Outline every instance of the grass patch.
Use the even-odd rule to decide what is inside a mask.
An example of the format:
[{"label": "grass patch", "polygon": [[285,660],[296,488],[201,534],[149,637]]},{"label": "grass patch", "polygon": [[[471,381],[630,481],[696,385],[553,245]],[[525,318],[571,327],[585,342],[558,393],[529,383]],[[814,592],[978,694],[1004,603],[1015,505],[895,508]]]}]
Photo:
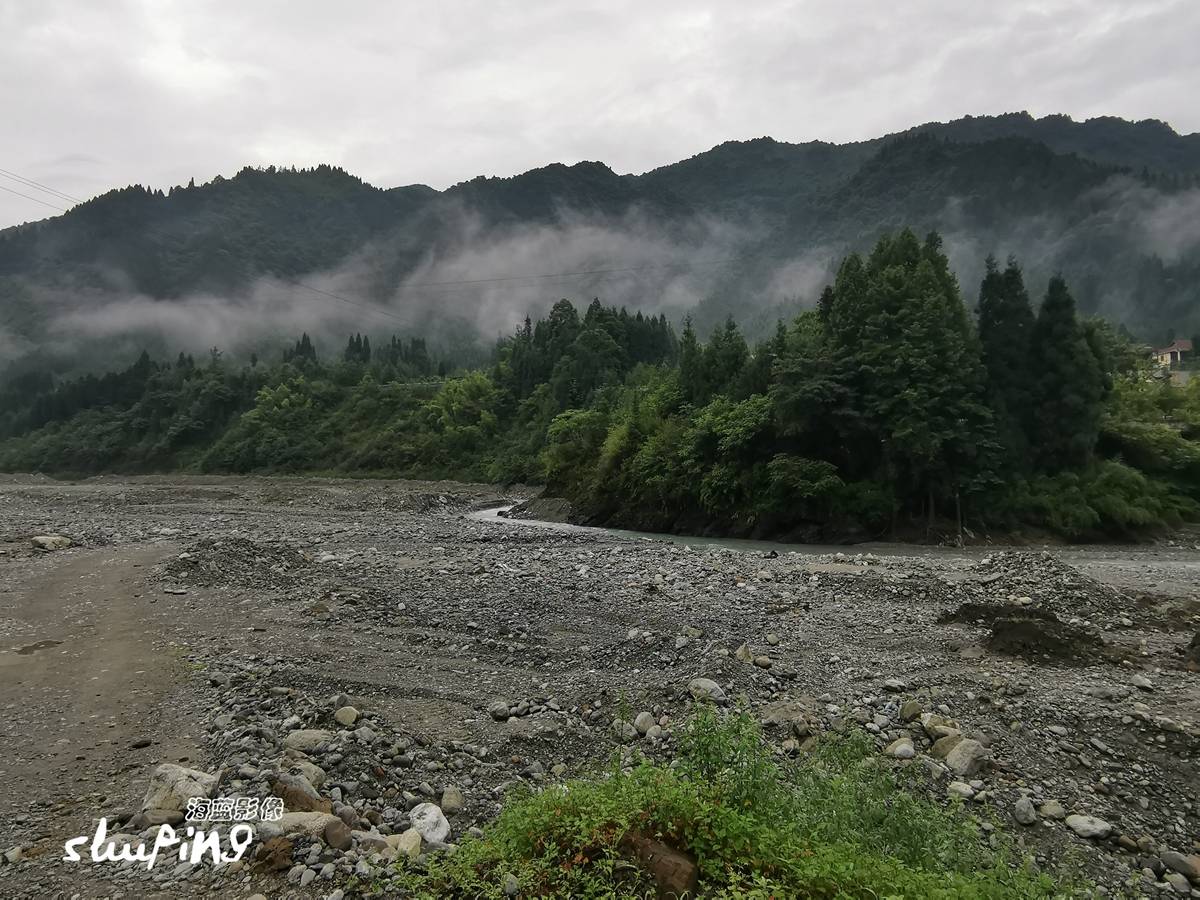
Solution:
[{"label": "grass patch", "polygon": [[993,835],[992,846],[964,813],[939,807],[900,782],[913,776],[893,771],[862,736],[823,740],[814,753],[797,762],[779,762],[765,743],[755,720],[744,712],[724,714],[705,708],[693,717],[682,736],[679,756],[670,767],[645,761],[628,770],[615,763],[604,773],[534,792],[514,793],[481,839],[466,839],[453,855],[434,855],[425,869],[400,864],[388,880],[375,886],[380,893],[402,888],[419,897],[503,898],[505,881],[516,878],[522,896],[590,898],[655,896],[655,884],[620,847],[626,834],[635,829],[694,856],[700,869],[697,896],[768,898],[1048,898],[1074,894],[1070,887],[1032,869],[1008,842]]}]

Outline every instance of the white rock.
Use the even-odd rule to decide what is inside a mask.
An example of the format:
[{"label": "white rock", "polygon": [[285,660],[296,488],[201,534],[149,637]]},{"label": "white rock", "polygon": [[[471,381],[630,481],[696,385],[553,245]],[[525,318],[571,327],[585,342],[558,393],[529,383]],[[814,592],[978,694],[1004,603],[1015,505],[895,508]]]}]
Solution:
[{"label": "white rock", "polygon": [[450,833],[450,825],[440,808],[435,804],[426,802],[414,807],[409,813],[410,822],[423,839],[430,842],[444,843]]}]

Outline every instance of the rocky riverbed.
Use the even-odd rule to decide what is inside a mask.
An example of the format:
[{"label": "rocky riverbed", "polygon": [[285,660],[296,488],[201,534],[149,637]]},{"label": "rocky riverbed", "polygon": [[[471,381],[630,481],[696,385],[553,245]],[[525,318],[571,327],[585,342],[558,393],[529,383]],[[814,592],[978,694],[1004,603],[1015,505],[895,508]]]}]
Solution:
[{"label": "rocky riverbed", "polygon": [[[484,486],[417,482],[222,478],[95,479],[71,484],[10,476],[0,483],[0,781],[0,896],[349,897],[367,885],[386,886],[392,861],[442,853],[496,815],[511,787],[541,787],[591,770],[616,750],[670,758],[677,728],[695,702],[742,703],[761,719],[780,754],[799,754],[831,732],[863,731],[889,765],[922,767],[932,795],[980,817],[982,838],[1006,830],[1046,865],[1073,860],[1114,896],[1200,896],[1200,600],[1200,551],[1190,539],[1147,547],[945,551],[882,547],[844,553],[738,550],[473,518],[470,512],[520,499]],[[188,799],[236,798],[260,811],[268,797],[285,808],[282,820],[256,821],[256,840],[238,863],[194,865],[165,850],[154,865],[62,861],[64,841],[93,833],[101,816],[117,846],[152,839],[161,822],[184,830]],[[227,846],[231,827],[212,823]]]}]

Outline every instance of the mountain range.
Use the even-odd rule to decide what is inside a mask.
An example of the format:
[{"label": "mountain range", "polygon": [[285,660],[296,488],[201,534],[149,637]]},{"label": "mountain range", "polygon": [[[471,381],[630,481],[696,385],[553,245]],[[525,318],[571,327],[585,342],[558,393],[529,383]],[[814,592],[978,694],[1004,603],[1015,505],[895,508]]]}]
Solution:
[{"label": "mountain range", "polygon": [[788,144],[767,137],[724,143],[691,158],[638,175],[618,175],[600,161],[550,165],[507,178],[479,177],[439,192],[422,184],[382,190],[334,166],[310,169],[246,168],[233,177],[161,191],[134,186],[108,192],[51,219],[0,230],[0,356],[64,353],[94,337],[170,344],[210,338],[231,349],[298,326],[344,335],[345,329],[497,335],[564,296],[692,316],[703,330],[732,313],[753,331],[789,310],[812,304],[844,252],[868,247],[881,232],[903,225],[941,232],[968,300],[974,297],[986,255],[1016,256],[1038,291],[1053,272],[1064,273],[1083,311],[1112,317],[1149,342],[1200,331],[1200,134],[1180,135],[1163,122],[1015,114],[932,123],[864,142]]}]

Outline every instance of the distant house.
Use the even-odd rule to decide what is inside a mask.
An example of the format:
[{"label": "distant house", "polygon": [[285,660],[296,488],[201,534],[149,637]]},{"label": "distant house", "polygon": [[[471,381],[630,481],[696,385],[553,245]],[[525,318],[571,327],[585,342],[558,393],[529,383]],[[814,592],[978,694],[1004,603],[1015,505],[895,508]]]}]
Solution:
[{"label": "distant house", "polygon": [[1175,367],[1190,359],[1193,352],[1193,341],[1185,339],[1177,339],[1165,347],[1153,351],[1155,357],[1160,366],[1167,368]]}]

